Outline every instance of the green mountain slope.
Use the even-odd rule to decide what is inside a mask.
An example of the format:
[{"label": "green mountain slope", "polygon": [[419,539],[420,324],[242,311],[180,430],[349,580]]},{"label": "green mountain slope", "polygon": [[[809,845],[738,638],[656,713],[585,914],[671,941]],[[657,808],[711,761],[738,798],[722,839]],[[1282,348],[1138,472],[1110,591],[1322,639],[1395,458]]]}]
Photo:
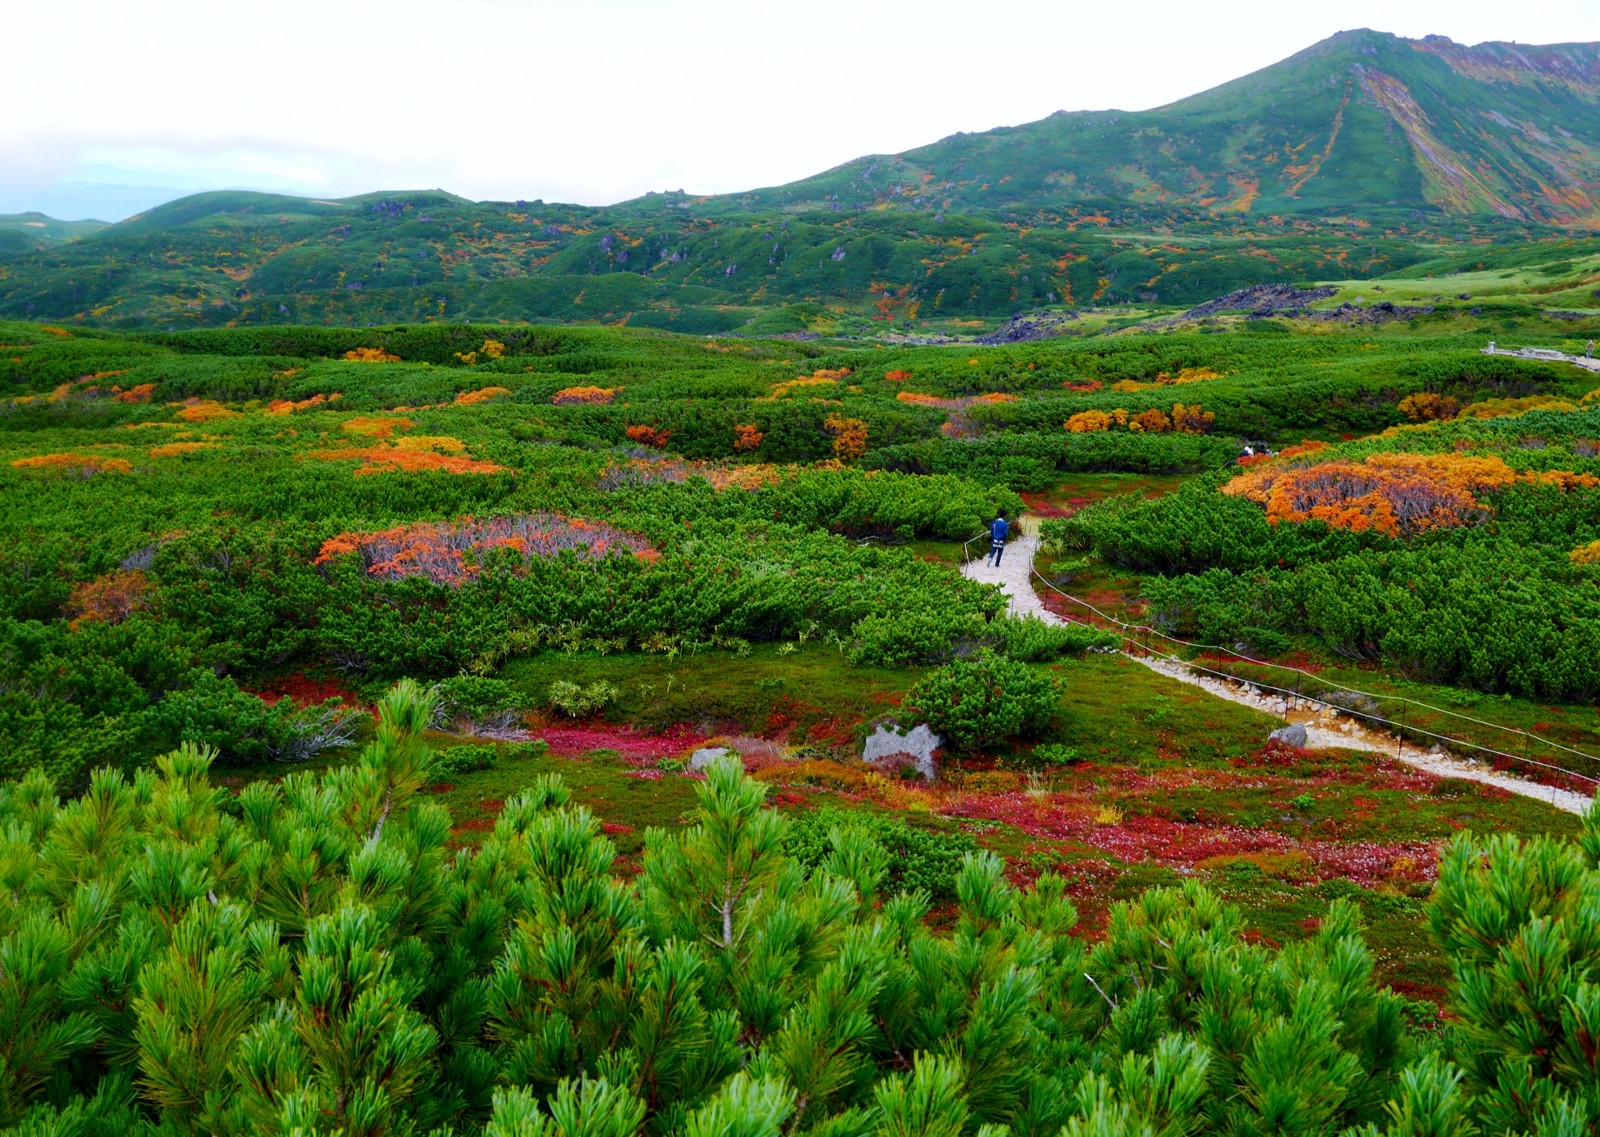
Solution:
[{"label": "green mountain slope", "polygon": [[618,322],[697,333],[883,329],[960,330],[1037,306],[1187,305],[1267,280],[1362,279],[1485,245],[1566,239],[1600,225],[1600,44],[1528,48],[1342,33],[1277,65],[1156,111],[1061,113],[1028,125],[954,137],[901,155],[864,158],[788,186],[714,197],[659,193],[608,207],[470,201],[439,191],[371,194],[332,202],[235,191],[193,195],[71,241],[51,240],[53,221],[0,229],[0,317],[170,328],[243,323],[365,324],[447,319]]},{"label": "green mountain slope", "polygon": [[0,251],[18,252],[39,249],[92,234],[107,227],[107,223],[96,220],[62,221],[37,212],[18,214],[0,214]]},{"label": "green mountain slope", "polygon": [[1529,47],[1496,43],[1465,48],[1439,36],[1417,41],[1369,31],[1340,33],[1284,62],[1152,112],[1065,112],[1019,127],[955,136],[903,154],[859,159],[810,180],[742,196],[744,206],[907,202],[947,209],[1037,212],[1095,199],[1190,205],[1216,213],[1349,214],[1374,220],[1413,209],[1580,226],[1600,226],[1600,43]]}]

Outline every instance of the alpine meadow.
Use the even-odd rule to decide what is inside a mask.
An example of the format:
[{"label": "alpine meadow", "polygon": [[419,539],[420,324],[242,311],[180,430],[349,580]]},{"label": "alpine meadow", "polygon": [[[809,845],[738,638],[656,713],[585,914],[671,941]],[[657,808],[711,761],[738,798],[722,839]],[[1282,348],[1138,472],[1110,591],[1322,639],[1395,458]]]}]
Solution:
[{"label": "alpine meadow", "polygon": [[657,193],[607,206],[470,200],[436,189],[317,199],[235,190],[196,193],[117,222],[0,215],[0,1137],[1452,1137],[1597,1135],[1600,1125],[1600,605],[1600,43],[1478,45],[1353,30],[1233,82],[1154,110],[1075,112],[852,161],[798,182],[735,194]]}]

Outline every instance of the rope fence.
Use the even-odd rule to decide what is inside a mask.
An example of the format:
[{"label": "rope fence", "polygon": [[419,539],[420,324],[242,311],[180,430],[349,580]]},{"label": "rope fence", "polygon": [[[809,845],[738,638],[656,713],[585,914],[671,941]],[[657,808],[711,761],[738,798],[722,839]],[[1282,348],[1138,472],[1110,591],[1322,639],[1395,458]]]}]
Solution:
[{"label": "rope fence", "polygon": [[[1302,704],[1310,703],[1375,724],[1395,728],[1397,742],[1402,744],[1406,734],[1426,736],[1439,742],[1526,765],[1600,787],[1600,778],[1561,766],[1439,732],[1330,701],[1304,692],[1298,677],[1294,689],[1216,669],[1151,647],[1151,637],[1183,649],[1229,655],[1243,664],[1282,671],[1312,680],[1319,688],[1331,688],[1379,703],[1386,700],[1501,732],[1593,762],[1600,770],[1600,757],[1521,730],[1399,695],[1382,695],[1342,684],[1295,666],[1259,660],[1230,648],[1186,641],[1148,625],[1130,623],[1107,614],[1094,605],[1059,588],[1034,567],[1031,574],[1048,589],[1129,635],[1128,654],[1138,650],[1182,667],[1265,692],[1272,692]],[[1067,617],[1088,627],[1096,626],[1092,620]]]}]

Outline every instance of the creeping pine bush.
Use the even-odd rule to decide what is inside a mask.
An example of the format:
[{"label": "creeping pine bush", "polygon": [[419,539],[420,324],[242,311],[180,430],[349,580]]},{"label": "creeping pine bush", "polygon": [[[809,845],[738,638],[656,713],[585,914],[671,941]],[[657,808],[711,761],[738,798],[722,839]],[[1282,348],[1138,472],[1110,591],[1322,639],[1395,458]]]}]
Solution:
[{"label": "creeping pine bush", "polygon": [[970,751],[1016,736],[1035,736],[1042,732],[1055,715],[1061,694],[1058,682],[1026,665],[984,649],[969,659],[956,661],[927,674],[906,694],[905,707],[924,721],[950,745]]},{"label": "creeping pine bush", "polygon": [[515,719],[522,703],[521,693],[510,684],[502,680],[470,675],[462,675],[443,680],[436,685],[441,713],[446,717],[463,717],[477,723],[504,725]]},{"label": "creeping pine bush", "polygon": [[[937,862],[891,819],[789,818],[765,807],[765,788],[732,762],[711,765],[688,827],[650,831],[636,878],[615,876],[616,848],[559,779],[544,776],[510,799],[479,847],[455,849],[448,808],[422,790],[440,771],[424,737],[435,696],[408,682],[380,701],[373,740],[350,766],[250,784],[236,795],[210,780],[211,752],[188,743],[133,777],[101,769],[85,792],[65,798],[41,771],[0,785],[0,1134],[4,1137],[831,1137],[1136,1137],[1591,1135],[1600,1121],[1596,959],[1600,959],[1600,811],[1591,812],[1578,839],[1457,836],[1444,850],[1428,915],[1450,977],[1450,1026],[1425,1034],[1405,1029],[1407,1002],[1377,982],[1357,905],[1332,898],[1309,934],[1278,950],[1249,935],[1245,918],[1195,879],[1114,905],[1095,943],[1072,934],[1079,915],[1056,873],[1017,888],[997,855],[940,841]],[[954,898],[935,925],[927,884]],[[935,876],[895,882],[896,859]]]},{"label": "creeping pine bush", "polygon": [[503,759],[525,759],[541,756],[548,751],[548,745],[542,740],[511,743],[504,746],[489,744],[474,744],[453,746],[435,752],[430,767],[432,777],[441,779],[493,768]]},{"label": "creeping pine bush", "polygon": [[567,680],[559,680],[551,684],[548,695],[549,703],[564,716],[571,718],[583,718],[601,711],[615,701],[621,692],[608,681],[599,680],[585,687]]},{"label": "creeping pine bush", "polygon": [[1045,662],[1067,655],[1077,655],[1094,648],[1116,648],[1117,640],[1114,635],[1079,624],[1049,624],[1035,617],[1008,617],[993,621],[990,633],[998,648],[1011,659],[1023,662]]},{"label": "creeping pine bush", "polygon": [[825,865],[838,848],[847,843],[843,838],[858,835],[885,855],[885,892],[893,896],[920,890],[939,902],[955,898],[955,883],[964,857],[978,850],[974,838],[964,833],[948,833],[912,826],[894,816],[824,808],[792,816],[783,844],[784,853],[809,869]]}]

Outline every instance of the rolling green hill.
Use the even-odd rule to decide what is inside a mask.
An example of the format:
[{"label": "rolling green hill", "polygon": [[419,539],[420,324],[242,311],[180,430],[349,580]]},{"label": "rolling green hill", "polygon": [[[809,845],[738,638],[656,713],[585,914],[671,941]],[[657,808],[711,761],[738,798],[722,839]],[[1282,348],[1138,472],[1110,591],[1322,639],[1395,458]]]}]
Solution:
[{"label": "rolling green hill", "polygon": [[469,201],[440,191],[376,193],[332,202],[234,191],[193,195],[69,242],[51,239],[53,222],[0,225],[0,317],[131,327],[288,323],[360,324],[474,319],[614,323],[706,333],[971,332],[1015,312],[1044,307],[1186,307],[1234,289],[1269,281],[1362,280],[1453,257],[1475,263],[1489,246],[1572,242],[1600,224],[1600,45],[1463,47],[1436,37],[1417,42],[1367,31],[1342,33],[1270,68],[1152,112],[1062,112],[1036,123],[950,138],[904,154],[863,158],[788,186],[722,196],[655,194],[609,207]]},{"label": "rolling green hill", "polygon": [[62,221],[37,212],[18,214],[0,214],[0,251],[13,253],[31,251],[90,235],[107,227],[107,223],[96,220]]}]

